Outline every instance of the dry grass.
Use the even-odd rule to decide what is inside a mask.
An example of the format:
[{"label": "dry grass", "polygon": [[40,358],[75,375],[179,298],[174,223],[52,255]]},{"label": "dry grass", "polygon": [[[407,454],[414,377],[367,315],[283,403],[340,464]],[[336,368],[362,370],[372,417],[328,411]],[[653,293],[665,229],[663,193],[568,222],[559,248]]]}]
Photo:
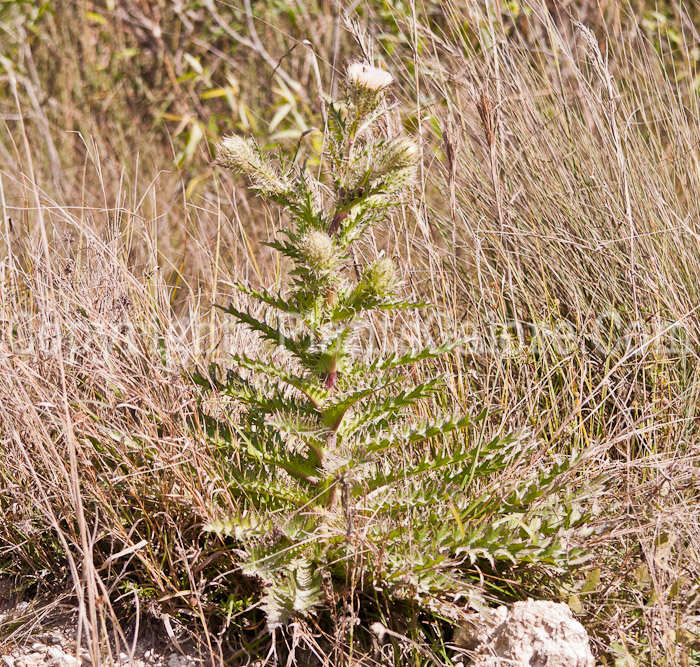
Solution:
[{"label": "dry grass", "polygon": [[[200,539],[212,506],[231,503],[220,458],[196,420],[198,392],[182,371],[206,368],[208,362],[256,345],[211,307],[229,299],[234,278],[270,285],[283,274],[263,247],[277,217],[211,167],[208,141],[229,129],[250,130],[291,155],[299,132],[318,122],[317,62],[327,93],[337,85],[329,73],[359,49],[329,5],[308,0],[282,12],[274,3],[257,3],[255,33],[234,2],[183,9],[180,3],[62,3],[34,21],[32,6],[1,9],[0,20],[7,42],[0,79],[0,106],[5,128],[0,135],[0,487],[2,569],[39,595],[59,586],[73,586],[97,665],[105,634],[148,621],[179,635],[185,624],[214,662],[242,649],[263,654],[268,642],[259,615],[238,615],[254,594],[254,584],[237,574],[235,554]],[[468,355],[454,358],[455,402],[472,413],[488,408],[487,431],[520,433],[538,447],[527,468],[511,474],[527,477],[571,451],[589,452],[574,481],[582,511],[591,511],[588,565],[538,582],[541,595],[568,600],[593,636],[599,660],[611,665],[699,665],[698,398],[700,178],[695,26],[691,14],[667,12],[677,39],[641,23],[650,11],[616,3],[582,3],[550,12],[537,1],[515,16],[492,3],[444,2],[418,7],[360,3],[357,16],[370,33],[360,40],[391,68],[401,85],[396,91],[409,129],[421,138],[424,154],[421,188],[399,216],[392,218],[375,242],[401,255],[410,285],[444,307],[448,317],[404,322],[411,336],[439,338],[462,329],[471,339]],[[532,582],[515,579],[502,584],[505,598],[532,591]],[[297,42],[310,38],[315,51],[299,44],[282,62],[284,74],[272,74],[265,52],[276,62]],[[228,619],[213,591],[226,589],[235,600]],[[226,646],[244,625],[253,645]],[[271,132],[268,125],[285,103],[291,107]],[[574,18],[596,28],[594,39]]]}]

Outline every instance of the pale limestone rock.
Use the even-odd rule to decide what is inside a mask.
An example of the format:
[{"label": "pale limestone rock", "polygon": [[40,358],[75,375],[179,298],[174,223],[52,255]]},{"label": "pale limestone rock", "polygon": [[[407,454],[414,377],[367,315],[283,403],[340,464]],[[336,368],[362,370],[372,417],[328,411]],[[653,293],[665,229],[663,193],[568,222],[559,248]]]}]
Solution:
[{"label": "pale limestone rock", "polygon": [[543,601],[516,602],[510,612],[504,607],[497,609],[487,623],[476,624],[473,632],[466,631],[466,637],[472,639],[470,647],[465,640],[463,646],[473,650],[471,667],[594,667],[594,658],[590,649],[588,635],[582,625],[574,618],[570,609],[566,604]]}]

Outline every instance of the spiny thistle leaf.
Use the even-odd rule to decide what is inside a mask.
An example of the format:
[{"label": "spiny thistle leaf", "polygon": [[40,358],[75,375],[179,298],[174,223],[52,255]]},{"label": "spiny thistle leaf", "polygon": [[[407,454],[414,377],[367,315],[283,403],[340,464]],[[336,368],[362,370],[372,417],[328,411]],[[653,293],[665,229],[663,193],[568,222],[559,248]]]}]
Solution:
[{"label": "spiny thistle leaf", "polygon": [[310,381],[304,378],[288,373],[276,366],[262,362],[258,360],[253,360],[244,355],[235,355],[231,359],[236,366],[277,378],[283,382],[297,389],[305,395],[306,395],[316,408],[320,408],[329,396],[329,392],[326,388],[314,381]]},{"label": "spiny thistle leaf", "polygon": [[375,309],[394,311],[399,310],[422,309],[431,306],[427,302],[421,301],[413,301],[379,297],[371,294],[363,294],[360,298],[353,294],[349,299],[338,303],[331,316],[332,321],[337,322],[355,317],[363,311]]},{"label": "spiny thistle leaf", "polygon": [[219,383],[219,389],[221,393],[254,407],[255,409],[268,413],[287,410],[312,413],[313,407],[288,395],[277,387],[271,387],[267,377],[264,382],[265,388],[256,388],[252,382],[237,375],[231,371],[229,371],[226,383]]},{"label": "spiny thistle leaf", "polygon": [[335,397],[333,401],[329,401],[323,406],[322,415],[323,422],[326,426],[334,431],[337,431],[343,418],[347,411],[364,398],[389,387],[399,382],[402,378],[389,377],[384,379],[377,379],[366,386],[350,390]]},{"label": "spiny thistle leaf", "polygon": [[271,466],[282,469],[300,481],[316,486],[320,481],[318,473],[319,473],[318,462],[299,455],[288,454],[278,458],[268,457],[264,459],[265,463]]},{"label": "spiny thistle leaf", "polygon": [[368,366],[368,370],[373,371],[381,371],[430,359],[438,358],[460,347],[464,346],[465,341],[461,339],[452,341],[448,341],[440,346],[436,347],[429,346],[420,350],[410,350],[402,354],[397,352],[386,358],[382,359],[377,359]]},{"label": "spiny thistle leaf", "polygon": [[405,408],[413,406],[418,401],[429,397],[444,385],[444,378],[438,377],[416,386],[401,390],[396,394],[381,401],[372,403],[368,405],[364,405],[362,409],[350,419],[346,418],[339,432],[346,438],[361,429],[376,425],[379,421],[384,427],[388,426],[390,421],[396,420]]},{"label": "spiny thistle leaf", "polygon": [[294,612],[303,614],[309,612],[318,604],[322,597],[320,577],[316,568],[305,557],[298,557],[279,567],[276,571],[268,573],[263,578],[266,584],[266,591],[260,607],[266,612],[268,629],[273,630],[281,625],[292,616]]},{"label": "spiny thistle leaf", "polygon": [[284,300],[279,294],[275,295],[263,290],[255,290],[241,283],[228,283],[239,291],[259,301],[268,305],[277,310],[293,315],[299,315],[294,304]]},{"label": "spiny thistle leaf", "polygon": [[303,364],[307,365],[311,363],[307,350],[310,344],[310,338],[307,336],[300,336],[298,340],[293,339],[289,334],[280,329],[270,325],[266,321],[258,319],[248,312],[239,310],[232,305],[227,308],[221,308],[227,313],[233,316],[241,323],[247,325],[250,329],[259,333],[262,338],[285,348],[290,352]]},{"label": "spiny thistle leaf", "polygon": [[367,447],[368,453],[378,453],[394,447],[411,444],[423,441],[434,437],[443,436],[457,430],[465,428],[472,423],[471,418],[467,416],[461,417],[450,417],[438,422],[428,422],[415,426],[409,427],[382,438],[378,438],[376,442]]},{"label": "spiny thistle leaf", "polygon": [[[457,467],[461,468],[465,462],[474,462],[480,455],[480,450],[476,448],[467,448],[463,446],[457,451],[448,455],[435,458],[427,457],[417,465],[404,467],[400,473],[394,472],[387,474],[381,474],[364,482],[370,491],[391,485],[400,480],[404,480],[429,473],[434,473],[446,468],[450,469],[451,474],[454,474],[453,469]],[[500,439],[493,442],[492,446],[500,444]],[[447,432],[442,429],[442,433]]]}]

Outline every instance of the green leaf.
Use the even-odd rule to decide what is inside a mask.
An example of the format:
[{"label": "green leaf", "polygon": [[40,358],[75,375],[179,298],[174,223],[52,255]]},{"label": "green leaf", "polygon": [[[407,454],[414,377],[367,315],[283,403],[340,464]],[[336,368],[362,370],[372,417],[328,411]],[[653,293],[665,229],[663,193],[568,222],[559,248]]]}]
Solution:
[{"label": "green leaf", "polygon": [[443,436],[454,431],[465,428],[472,423],[471,417],[466,416],[461,417],[449,417],[439,422],[427,422],[415,427],[411,427],[403,431],[381,439],[368,447],[368,453],[377,453],[393,447],[421,442],[427,439],[439,436]]},{"label": "green leaf", "polygon": [[273,117],[269,124],[268,131],[271,134],[289,113],[292,109],[292,104],[286,103],[281,105]]},{"label": "green leaf", "polygon": [[233,316],[241,323],[247,325],[250,329],[259,333],[263,339],[267,340],[278,346],[286,348],[291,353],[303,364],[307,367],[313,366],[313,359],[308,352],[311,342],[308,336],[303,336],[296,340],[291,337],[281,329],[272,326],[263,320],[259,320],[248,312],[239,310],[232,305],[227,308],[219,307],[227,313]]},{"label": "green leaf", "polygon": [[363,311],[372,309],[389,310],[421,309],[430,306],[426,302],[391,299],[382,298],[374,296],[366,296],[356,299],[351,294],[348,301],[339,303],[332,312],[331,320],[336,322],[351,318],[356,316]]},{"label": "green leaf", "polygon": [[436,348],[431,346],[418,350],[411,350],[403,354],[395,353],[389,357],[382,359],[378,359],[369,366],[368,370],[373,371],[379,371],[414,363],[429,359],[434,359],[444,355],[464,345],[465,341],[460,339],[455,341],[449,341]]},{"label": "green leaf", "polygon": [[264,290],[256,290],[238,282],[236,283],[227,283],[239,291],[280,311],[293,315],[300,316],[295,304],[285,301],[279,294],[274,295]]},{"label": "green leaf", "polygon": [[329,428],[337,431],[346,412],[363,399],[373,394],[387,389],[403,379],[396,377],[388,377],[386,378],[376,378],[367,385],[351,389],[335,396],[333,400],[326,403],[323,407],[323,423]]},{"label": "green leaf", "polygon": [[417,401],[427,398],[444,385],[444,378],[438,377],[411,388],[401,390],[395,395],[369,405],[365,405],[362,410],[353,415],[349,421],[346,419],[339,432],[345,437],[349,437],[361,428],[371,426],[386,428],[391,422],[399,418],[402,410],[408,407],[415,405]]},{"label": "green leaf", "polygon": [[479,455],[479,450],[476,448],[462,448],[456,452],[448,455],[431,459],[426,459],[417,465],[404,467],[400,472],[392,472],[388,474],[381,474],[364,483],[370,491],[394,484],[400,480],[404,480],[429,473],[434,473],[444,468],[452,468],[463,464],[468,461],[473,462]]},{"label": "green leaf", "polygon": [[299,456],[289,456],[285,458],[264,458],[266,464],[282,469],[297,479],[315,486],[320,482],[318,465],[306,458]]},{"label": "green leaf", "polygon": [[597,587],[600,580],[601,574],[600,568],[596,568],[587,573],[586,579],[579,592],[582,594],[590,593],[595,591]]},{"label": "green leaf", "polygon": [[307,396],[316,408],[320,408],[329,396],[328,390],[322,385],[317,382],[310,380],[288,373],[274,365],[250,359],[244,355],[235,355],[230,359],[236,366],[277,378],[283,382],[297,389]]}]

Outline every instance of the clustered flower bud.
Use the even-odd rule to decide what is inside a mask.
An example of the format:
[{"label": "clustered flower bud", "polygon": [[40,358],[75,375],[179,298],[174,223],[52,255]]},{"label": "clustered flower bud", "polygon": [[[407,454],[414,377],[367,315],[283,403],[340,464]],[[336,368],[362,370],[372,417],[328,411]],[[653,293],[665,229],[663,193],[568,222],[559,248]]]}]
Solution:
[{"label": "clustered flower bud", "polygon": [[282,195],[289,191],[290,185],[264,160],[251,142],[238,135],[232,135],[223,139],[217,146],[217,161],[223,166],[236,173],[243,174],[249,178],[253,186],[269,195]]},{"label": "clustered flower bud", "polygon": [[383,190],[385,194],[396,194],[411,187],[416,182],[417,172],[416,166],[410,166],[389,173],[385,178],[383,184]]},{"label": "clustered flower bud", "polygon": [[380,297],[392,296],[398,285],[399,281],[394,263],[389,257],[382,257],[366,267],[363,273],[363,281],[366,285],[368,291],[374,295]]},{"label": "clustered flower bud", "polygon": [[408,187],[415,181],[418,162],[420,157],[418,146],[412,141],[404,136],[386,142],[379,153],[373,168],[373,188],[382,188],[385,193],[392,194]]},{"label": "clustered flower bud", "polygon": [[357,156],[353,160],[344,180],[342,188],[339,193],[341,203],[346,204],[373,192],[382,195],[390,195],[408,187],[414,183],[420,158],[419,149],[415,143],[406,137],[400,137],[372,145],[366,146],[362,145]]},{"label": "clustered flower bud", "polygon": [[300,253],[312,270],[320,274],[328,273],[334,269],[338,261],[338,253],[331,237],[323,232],[317,231],[311,231],[300,240],[298,247]]},{"label": "clustered flower bud", "polygon": [[363,117],[374,109],[381,102],[383,92],[394,80],[390,73],[373,66],[365,62],[354,62],[347,67],[346,76],[350,100],[356,108],[359,117]]},{"label": "clustered flower bud", "polygon": [[323,209],[323,199],[321,189],[319,183],[308,170],[303,170],[302,177],[303,185],[308,195],[308,199],[315,213],[320,213]]},{"label": "clustered flower bud", "polygon": [[385,145],[382,157],[382,162],[385,166],[384,171],[388,171],[402,168],[415,166],[419,160],[419,149],[415,142],[405,136],[390,140]]}]

